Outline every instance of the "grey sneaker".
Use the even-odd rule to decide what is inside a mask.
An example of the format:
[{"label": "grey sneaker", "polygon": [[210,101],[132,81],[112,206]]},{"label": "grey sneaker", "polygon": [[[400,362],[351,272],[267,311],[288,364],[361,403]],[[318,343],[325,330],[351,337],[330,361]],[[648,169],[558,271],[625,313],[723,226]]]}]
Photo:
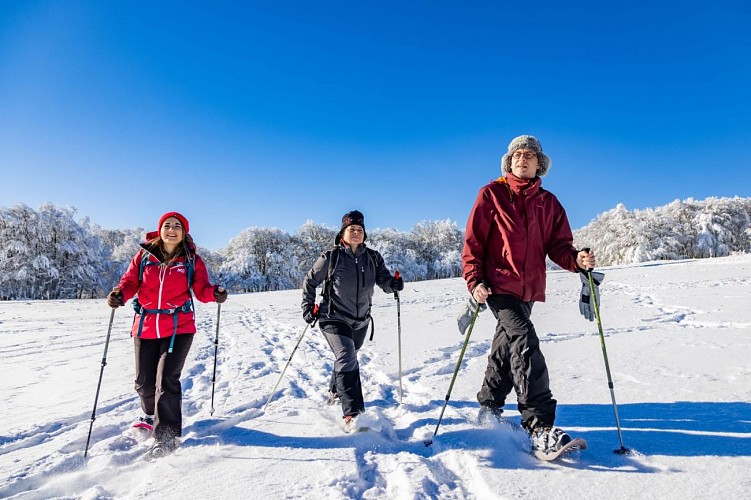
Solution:
[{"label": "grey sneaker", "polygon": [[539,426],[530,431],[530,440],[533,450],[545,452],[545,453],[559,450],[573,439],[559,427],[547,427]]}]

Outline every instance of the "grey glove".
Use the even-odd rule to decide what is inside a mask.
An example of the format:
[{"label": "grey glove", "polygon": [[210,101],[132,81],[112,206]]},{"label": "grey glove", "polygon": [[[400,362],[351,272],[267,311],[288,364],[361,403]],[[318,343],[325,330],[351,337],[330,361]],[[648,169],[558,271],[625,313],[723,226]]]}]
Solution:
[{"label": "grey glove", "polygon": [[[470,296],[464,310],[461,315],[457,318],[458,326],[459,330],[462,335],[465,335],[467,329],[471,323],[474,313],[478,306],[478,304],[472,296]],[[485,310],[487,307],[486,303],[481,303],[483,304],[479,304],[480,312]]]},{"label": "grey glove", "polygon": [[[590,321],[594,321],[595,317],[595,307],[594,303],[591,299],[591,291],[587,273],[580,272],[579,274],[582,283],[582,287],[579,305],[580,312],[584,317]],[[591,272],[594,287],[596,303],[599,309],[600,303],[599,285],[604,281],[604,273],[600,272]]]}]

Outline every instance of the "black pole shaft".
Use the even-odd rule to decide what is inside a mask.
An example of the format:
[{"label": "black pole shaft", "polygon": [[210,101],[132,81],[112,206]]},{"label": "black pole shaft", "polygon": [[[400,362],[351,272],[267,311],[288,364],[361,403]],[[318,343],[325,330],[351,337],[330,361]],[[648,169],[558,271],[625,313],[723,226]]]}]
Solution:
[{"label": "black pole shaft", "polygon": [[459,357],[446,395],[444,404],[440,414],[433,436],[437,435],[444,413],[450,398],[451,393],[461,365],[469,340],[481,306],[478,304],[473,314]]},{"label": "black pole shaft", "polygon": [[309,327],[314,326],[317,320],[313,320],[315,321],[311,324],[307,324],[293,349],[281,373],[279,378],[271,392],[262,410],[265,412],[268,405],[272,399],[275,392],[283,378],[286,371],[291,361],[303,338]]},{"label": "black pole shaft", "polygon": [[213,370],[212,383],[211,404],[210,415],[213,416],[214,411],[214,402],[215,386],[216,378],[217,358],[219,339],[219,329],[221,309],[221,303],[218,303],[217,312],[216,328],[216,332],[214,342],[215,349],[214,356],[214,363]]},{"label": "black pole shaft", "polygon": [[394,291],[394,296],[396,300],[397,304],[397,314],[398,336],[398,364],[399,386],[399,403],[401,406],[403,398],[402,375],[402,356],[401,329],[400,304],[400,299],[398,291]]},{"label": "black pole shaft", "polygon": [[98,383],[96,391],[93,409],[91,417],[90,426],[88,433],[84,455],[84,457],[87,457],[88,450],[94,422],[96,418],[96,410],[103,376],[104,368],[106,365],[107,354],[114,318],[115,310],[114,307],[111,311],[111,315],[109,320],[109,324],[106,337],[104,351],[102,359]]},{"label": "black pole shaft", "polygon": [[590,297],[593,302],[595,315],[598,327],[599,334],[609,388],[617,427],[617,430],[621,447],[620,452],[627,451],[624,445],[619,418],[614,390],[614,386],[609,365],[605,341],[596,293],[591,270],[587,270],[587,274],[590,287]]}]

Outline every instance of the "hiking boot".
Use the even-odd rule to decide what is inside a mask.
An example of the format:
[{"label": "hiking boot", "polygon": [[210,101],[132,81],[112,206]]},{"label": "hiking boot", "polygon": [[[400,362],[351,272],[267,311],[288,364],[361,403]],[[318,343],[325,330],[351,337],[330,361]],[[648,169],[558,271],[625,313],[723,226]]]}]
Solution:
[{"label": "hiking boot", "polygon": [[361,414],[358,412],[354,412],[354,413],[344,416],[343,418],[346,424],[347,423],[348,423],[354,419],[358,419],[356,418]]},{"label": "hiking boot", "polygon": [[530,442],[534,451],[550,452],[557,451],[570,442],[572,438],[560,428],[547,426],[536,426],[530,433]]},{"label": "hiking boot", "polygon": [[177,438],[173,437],[162,437],[164,438],[156,439],[149,452],[149,455],[153,458],[159,458],[169,454],[178,446],[178,442]]},{"label": "hiking boot", "polygon": [[347,433],[351,433],[355,431],[357,427],[357,419],[360,414],[354,414],[350,415],[346,415],[343,419],[343,423],[342,426],[343,430]]},{"label": "hiking boot", "polygon": [[149,433],[152,433],[154,429],[154,421],[153,416],[146,415],[139,418],[132,426],[131,428],[140,429]]},{"label": "hiking boot", "polygon": [[492,406],[488,405],[481,405],[478,415],[478,422],[482,423],[489,422],[494,420],[498,422],[504,422],[504,419],[502,415],[503,411],[501,407]]}]

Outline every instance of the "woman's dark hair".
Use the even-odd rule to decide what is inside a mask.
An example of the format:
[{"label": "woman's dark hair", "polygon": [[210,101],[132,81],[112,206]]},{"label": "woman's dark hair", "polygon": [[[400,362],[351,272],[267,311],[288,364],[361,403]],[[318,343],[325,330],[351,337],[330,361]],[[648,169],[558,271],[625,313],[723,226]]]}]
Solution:
[{"label": "woman's dark hair", "polygon": [[164,247],[164,243],[160,236],[158,236],[147,242],[147,250],[151,253],[157,255],[164,264],[168,264],[177,258],[183,256],[187,257],[195,253],[195,245],[190,234],[185,234],[181,244],[176,247],[175,251],[171,254],[167,254]]}]

